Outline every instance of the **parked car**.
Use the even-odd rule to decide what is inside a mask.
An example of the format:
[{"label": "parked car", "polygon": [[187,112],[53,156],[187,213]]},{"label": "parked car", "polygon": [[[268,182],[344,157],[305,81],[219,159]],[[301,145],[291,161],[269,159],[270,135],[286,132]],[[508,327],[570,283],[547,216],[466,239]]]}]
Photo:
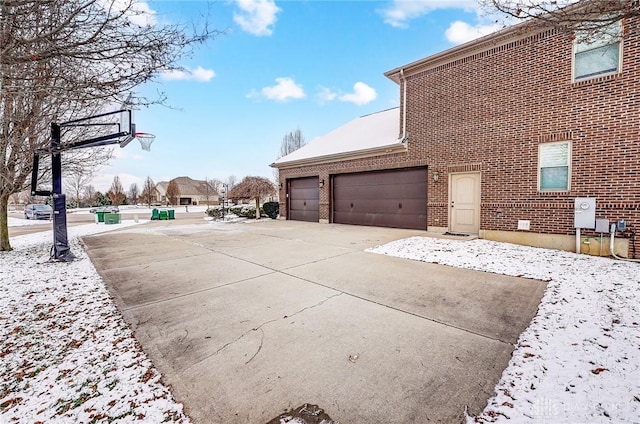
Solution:
[{"label": "parked car", "polygon": [[92,213],[100,212],[113,213],[118,213],[120,209],[116,206],[108,205],[107,206],[95,207],[90,209],[89,212]]},{"label": "parked car", "polygon": [[44,204],[29,204],[25,206],[24,213],[24,219],[52,219],[53,213],[53,209],[50,205]]}]

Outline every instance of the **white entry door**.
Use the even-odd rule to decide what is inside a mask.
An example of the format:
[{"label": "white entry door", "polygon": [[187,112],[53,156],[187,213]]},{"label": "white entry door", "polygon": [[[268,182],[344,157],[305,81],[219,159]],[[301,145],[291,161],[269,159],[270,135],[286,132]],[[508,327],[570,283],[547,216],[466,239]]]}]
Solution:
[{"label": "white entry door", "polygon": [[478,234],[480,227],[480,191],[481,173],[468,173],[450,174],[450,186],[449,229],[451,232],[472,234]]}]

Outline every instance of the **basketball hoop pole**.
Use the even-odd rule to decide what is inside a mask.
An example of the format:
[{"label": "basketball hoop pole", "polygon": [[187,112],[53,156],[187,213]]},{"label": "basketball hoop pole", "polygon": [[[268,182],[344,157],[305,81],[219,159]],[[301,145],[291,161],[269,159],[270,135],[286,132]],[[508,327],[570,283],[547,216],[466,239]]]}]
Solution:
[{"label": "basketball hoop pole", "polygon": [[61,142],[61,128],[59,124],[51,123],[51,130],[52,180],[53,214],[53,235],[54,243],[52,249],[52,256],[54,259],[68,262],[75,258],[68,245],[68,237],[66,217],[66,197],[62,192],[62,179]]},{"label": "basketball hoop pole", "polygon": [[[75,258],[68,245],[68,238],[66,208],[66,198],[62,188],[62,160],[61,156],[63,151],[91,147],[103,146],[118,143],[119,138],[132,136],[128,141],[135,138],[135,125],[131,121],[131,110],[120,110],[85,118],[77,119],[59,124],[51,122],[51,139],[49,148],[34,152],[34,156],[31,185],[31,195],[53,196],[53,244],[51,255],[53,259],[69,262],[74,260]],[[123,112],[128,113],[129,119],[128,128],[121,128],[118,124],[118,132],[100,136],[63,145],[61,138],[61,127],[73,126],[114,125],[113,123],[95,123],[82,124],[81,122],[90,119],[112,115]],[[52,190],[37,190],[39,156],[45,152],[51,154]]]}]

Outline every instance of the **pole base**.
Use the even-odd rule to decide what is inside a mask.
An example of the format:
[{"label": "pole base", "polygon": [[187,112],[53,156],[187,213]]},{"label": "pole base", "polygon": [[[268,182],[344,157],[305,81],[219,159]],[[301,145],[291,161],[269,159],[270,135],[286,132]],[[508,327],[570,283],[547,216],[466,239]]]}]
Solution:
[{"label": "pole base", "polygon": [[52,255],[52,259],[62,262],[71,262],[76,259],[75,255],[73,254],[68,246],[53,246],[52,251],[53,249]]}]

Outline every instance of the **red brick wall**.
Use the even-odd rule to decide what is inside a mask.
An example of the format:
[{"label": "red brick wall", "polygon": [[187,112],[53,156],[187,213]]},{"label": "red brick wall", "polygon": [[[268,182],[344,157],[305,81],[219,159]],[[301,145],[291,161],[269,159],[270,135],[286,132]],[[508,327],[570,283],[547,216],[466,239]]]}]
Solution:
[{"label": "red brick wall", "polygon": [[[576,83],[572,82],[572,42],[569,35],[551,31],[498,46],[490,46],[462,59],[412,73],[407,73],[407,129],[409,136],[407,153],[280,171],[281,179],[317,174],[328,183],[330,174],[423,165],[440,174],[439,182],[428,181],[428,226],[447,226],[448,173],[464,170],[479,170],[482,174],[481,203],[481,229],[516,231],[518,219],[531,220],[531,232],[562,234],[573,234],[573,206],[575,197],[595,197],[597,201],[597,217],[615,220],[626,219],[631,229],[640,229],[640,19],[626,21],[622,73]],[[571,191],[546,193],[537,191],[538,146],[541,142],[570,140],[572,144]],[[329,184],[320,190],[321,219],[329,219]],[[634,242],[640,256],[640,233]]]}]

